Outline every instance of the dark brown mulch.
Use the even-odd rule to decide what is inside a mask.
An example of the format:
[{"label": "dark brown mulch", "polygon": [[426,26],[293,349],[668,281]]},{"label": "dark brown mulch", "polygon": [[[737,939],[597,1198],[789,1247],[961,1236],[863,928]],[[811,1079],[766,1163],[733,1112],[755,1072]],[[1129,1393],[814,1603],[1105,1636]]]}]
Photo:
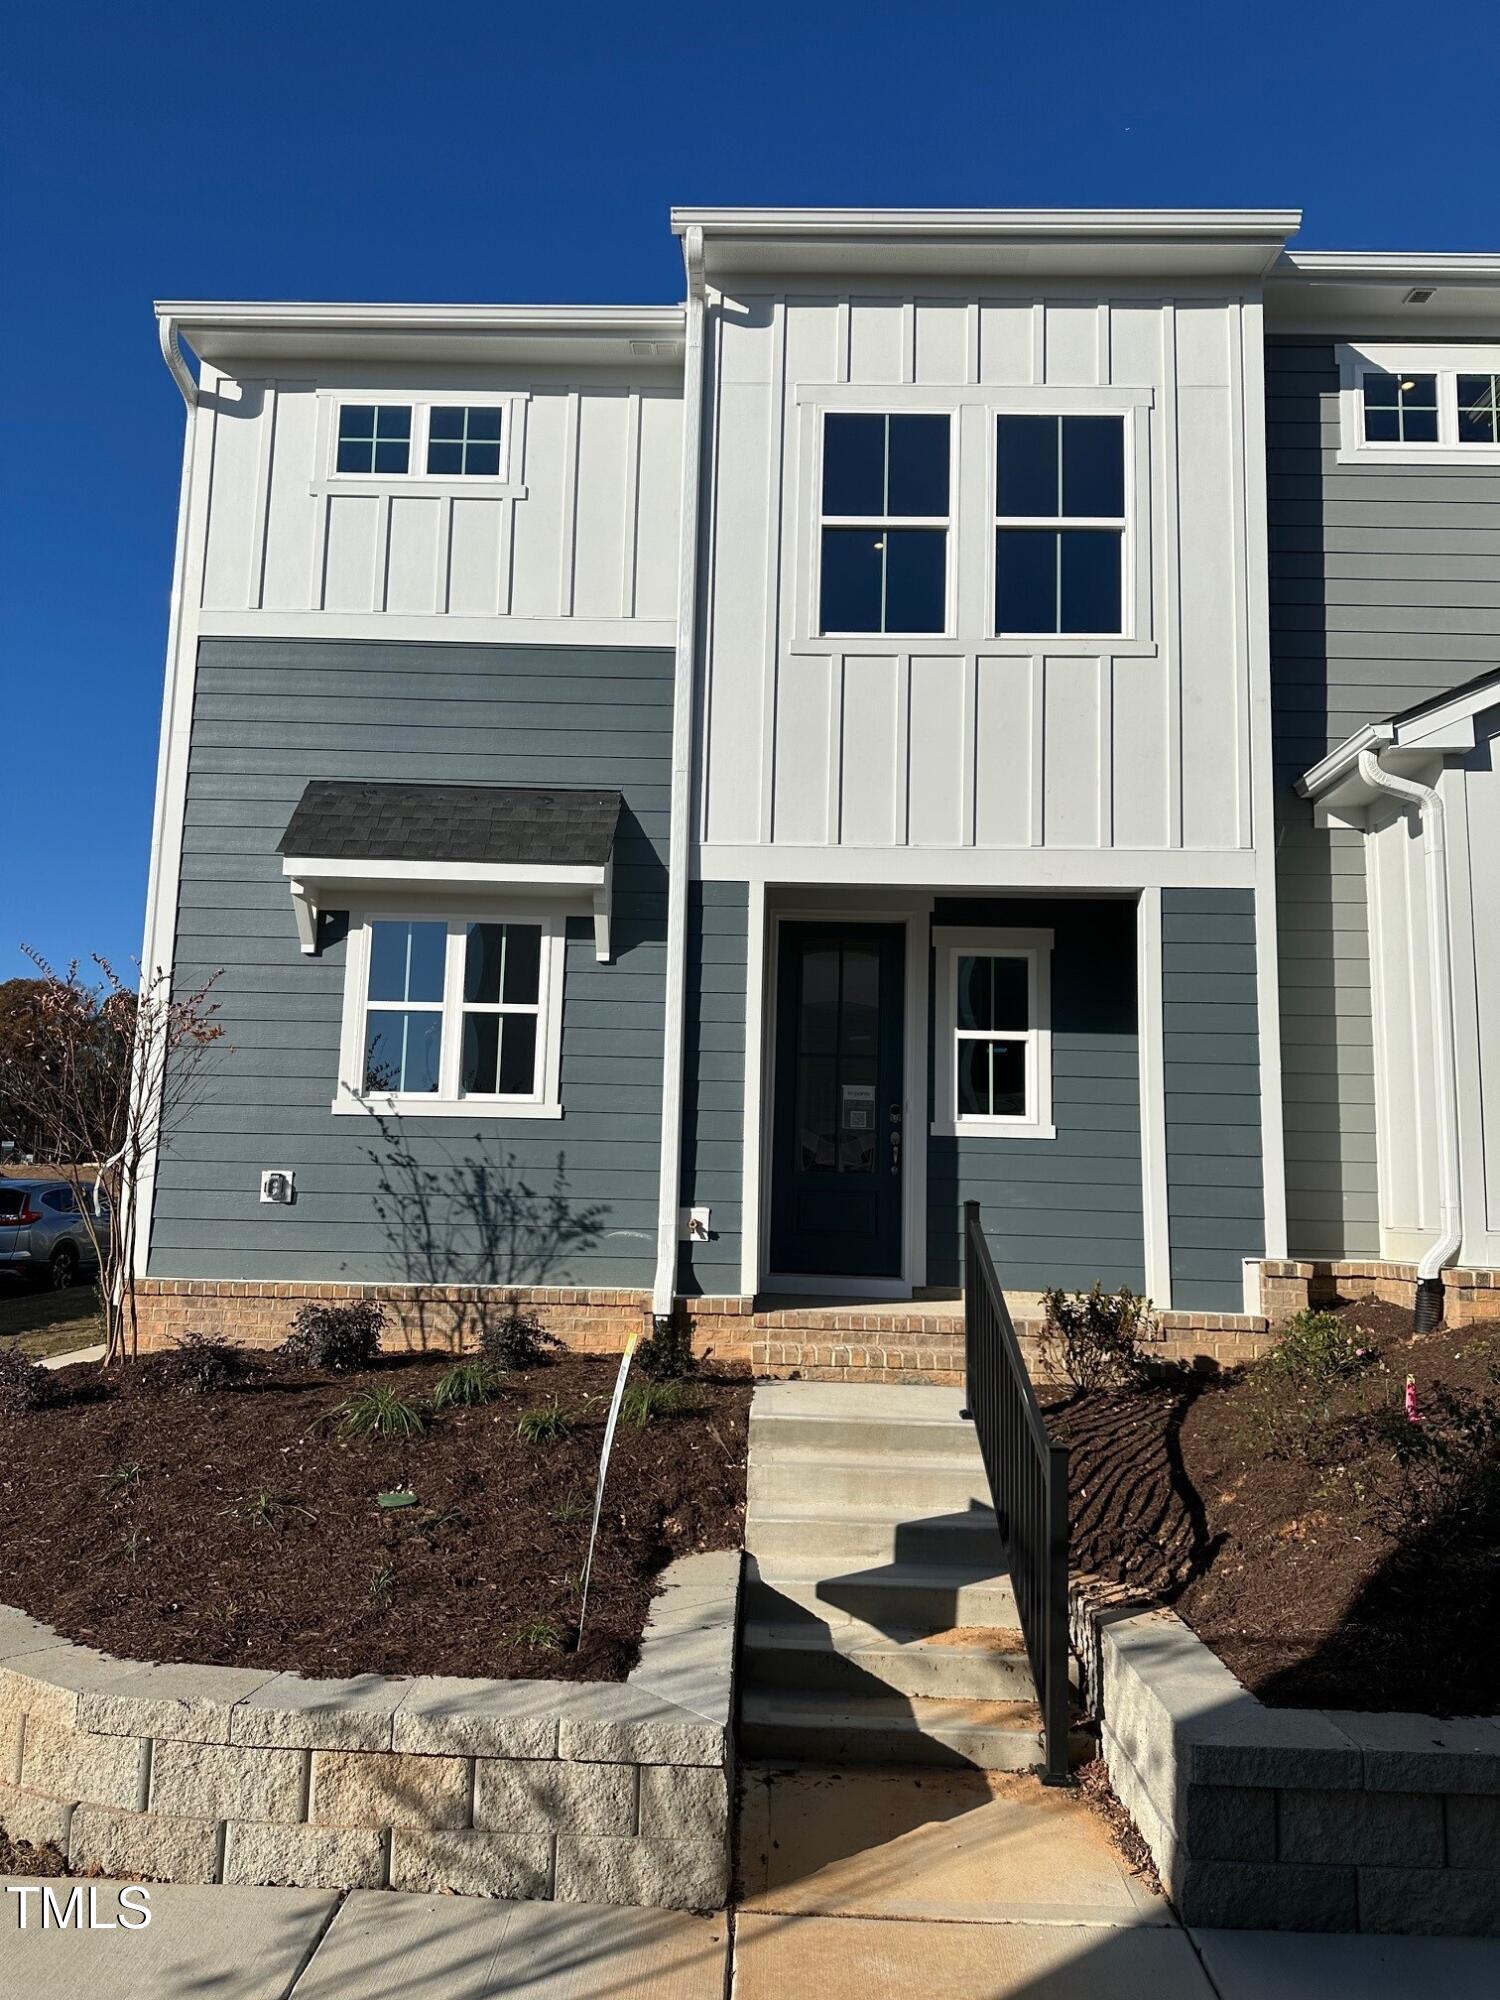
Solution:
[{"label": "dark brown mulch", "polygon": [[[575,1646],[578,1593],[615,1359],[572,1357],[507,1378],[497,1402],[428,1415],[422,1435],[338,1441],[328,1415],[345,1399],[379,1384],[420,1406],[450,1361],[392,1355],[364,1372],[335,1376],[261,1368],[246,1386],[201,1396],[161,1388],[159,1364],[135,1363],[102,1395],[92,1366],[59,1371],[59,1386],[77,1399],[5,1422],[0,1448],[0,1595],[75,1641],[135,1659],[253,1666],[337,1677],[360,1672],[612,1680],[629,1672],[659,1572],[674,1555],[741,1545],[750,1382],[708,1375],[685,1385],[685,1408],[638,1429],[621,1422],[611,1460],[583,1639]],[[562,1440],[528,1445],[516,1433],[519,1413],[555,1399],[577,1420]],[[418,1505],[382,1511],[376,1495],[410,1488]]]},{"label": "dark brown mulch", "polygon": [[1111,1785],[1106,1761],[1102,1757],[1092,1759],[1074,1771],[1074,1779],[1084,1803],[1104,1821],[1113,1844],[1132,1873],[1151,1894],[1164,1894],[1156,1862],[1148,1844]]},{"label": "dark brown mulch", "polygon": [[1500,1601],[1500,1460],[1493,1443],[1455,1448],[1440,1479],[1419,1466],[1416,1480],[1402,1465],[1404,1380],[1413,1375],[1427,1440],[1459,1439],[1453,1412],[1478,1409],[1497,1393],[1500,1323],[1414,1337],[1410,1312],[1370,1299],[1338,1309],[1367,1353],[1362,1370],[1315,1396],[1302,1395],[1259,1365],[1220,1377],[1179,1377],[1135,1389],[1070,1397],[1051,1404],[1048,1424],[1071,1449],[1073,1564],[1172,1606],[1252,1691],[1269,1704],[1475,1715],[1500,1709],[1494,1609]]},{"label": "dark brown mulch", "polygon": [[70,1872],[66,1858],[51,1844],[36,1846],[24,1841],[12,1840],[0,1824],[0,1877],[66,1877]]}]

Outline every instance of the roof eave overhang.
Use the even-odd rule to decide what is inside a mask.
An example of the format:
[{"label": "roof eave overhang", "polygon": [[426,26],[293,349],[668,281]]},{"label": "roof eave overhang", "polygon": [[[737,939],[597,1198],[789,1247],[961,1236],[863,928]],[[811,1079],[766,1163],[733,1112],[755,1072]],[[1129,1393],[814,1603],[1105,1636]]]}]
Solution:
[{"label": "roof eave overhang", "polygon": [[[1267,275],[1265,292],[1268,323],[1274,330],[1398,334],[1405,339],[1470,333],[1492,337],[1500,323],[1500,255],[1485,253],[1382,253],[1297,250],[1285,253]],[[1413,290],[1431,292],[1430,298],[1414,303],[1408,297]]]},{"label": "roof eave overhang", "polygon": [[1365,811],[1380,793],[1360,773],[1361,754],[1373,750],[1396,775],[1417,776],[1436,760],[1473,751],[1477,739],[1476,720],[1484,711],[1500,706],[1500,673],[1493,679],[1446,700],[1425,704],[1418,711],[1368,725],[1353,734],[1295,781],[1297,793],[1313,803],[1316,823],[1322,826],[1363,826]]},{"label": "roof eave overhang", "polygon": [[172,325],[198,356],[212,365],[258,359],[371,361],[421,359],[454,362],[518,359],[680,368],[685,336],[685,312],[681,306],[416,305],[297,302],[157,301],[157,318]]},{"label": "roof eave overhang", "polygon": [[363,898],[411,894],[427,898],[457,895],[490,899],[550,897],[558,900],[588,903],[594,919],[596,957],[601,964],[611,957],[613,855],[601,863],[428,861],[374,857],[349,858],[287,854],[281,867],[292,899],[301,950],[307,956],[319,952],[322,913],[355,905]]},{"label": "roof eave overhang", "polygon": [[903,209],[783,209],[682,207],[672,210],[673,231],[702,230],[708,275],[734,273],[839,271],[996,276],[1195,275],[1259,280],[1274,265],[1301,221],[1299,210]]}]

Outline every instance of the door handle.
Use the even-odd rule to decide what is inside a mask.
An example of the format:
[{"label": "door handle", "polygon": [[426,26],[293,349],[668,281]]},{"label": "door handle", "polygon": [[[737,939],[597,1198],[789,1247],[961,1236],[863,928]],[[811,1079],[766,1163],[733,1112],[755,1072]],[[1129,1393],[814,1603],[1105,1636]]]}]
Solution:
[{"label": "door handle", "polygon": [[901,1131],[898,1125],[891,1129],[890,1135],[891,1157],[891,1171],[893,1175],[899,1173],[901,1149]]}]

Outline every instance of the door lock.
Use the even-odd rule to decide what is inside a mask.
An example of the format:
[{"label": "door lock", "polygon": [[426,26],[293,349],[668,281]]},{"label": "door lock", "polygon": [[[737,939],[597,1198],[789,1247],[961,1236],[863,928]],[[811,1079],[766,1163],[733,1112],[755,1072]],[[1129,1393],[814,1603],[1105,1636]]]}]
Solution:
[{"label": "door lock", "polygon": [[894,1125],[890,1133],[891,1159],[891,1172],[894,1176],[899,1173],[900,1167],[901,1143],[901,1131],[899,1125]]}]

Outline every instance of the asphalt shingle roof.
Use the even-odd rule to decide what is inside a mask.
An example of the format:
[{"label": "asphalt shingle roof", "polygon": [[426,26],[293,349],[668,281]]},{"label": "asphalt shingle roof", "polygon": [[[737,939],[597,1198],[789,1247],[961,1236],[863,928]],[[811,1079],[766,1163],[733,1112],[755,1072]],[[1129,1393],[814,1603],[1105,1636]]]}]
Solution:
[{"label": "asphalt shingle roof", "polygon": [[278,846],[281,854],[336,859],[602,865],[609,860],[622,800],[619,791],[456,784],[423,784],[313,780],[307,784]]}]

